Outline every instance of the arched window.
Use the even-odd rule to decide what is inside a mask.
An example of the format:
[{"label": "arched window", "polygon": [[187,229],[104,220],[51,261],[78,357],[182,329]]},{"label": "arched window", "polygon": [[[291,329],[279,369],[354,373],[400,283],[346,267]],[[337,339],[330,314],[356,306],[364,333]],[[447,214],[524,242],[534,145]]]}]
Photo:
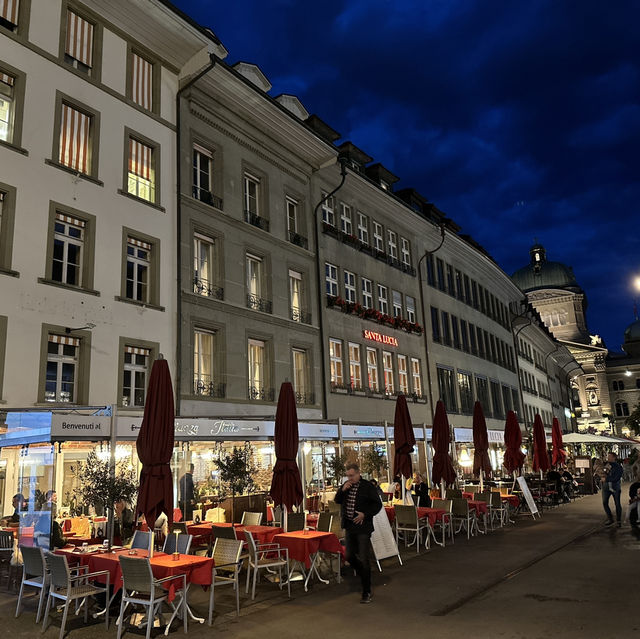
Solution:
[{"label": "arched window", "polygon": [[617,391],[618,389],[618,385],[617,381],[613,381],[612,383],[612,387],[613,391]]},{"label": "arched window", "polygon": [[627,402],[619,402],[615,404],[615,408],[616,416],[619,417],[625,416],[629,416],[629,407]]},{"label": "arched window", "polygon": [[624,382],[620,380],[616,380],[615,382],[614,380],[612,385],[614,391],[620,391],[624,390]]}]

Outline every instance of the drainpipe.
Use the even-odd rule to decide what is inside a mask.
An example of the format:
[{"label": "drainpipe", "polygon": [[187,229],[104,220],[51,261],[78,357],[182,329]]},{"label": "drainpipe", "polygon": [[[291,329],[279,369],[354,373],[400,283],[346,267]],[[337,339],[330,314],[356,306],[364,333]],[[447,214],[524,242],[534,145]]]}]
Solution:
[{"label": "drainpipe", "polygon": [[183,93],[211,70],[218,60],[214,54],[209,53],[210,62],[177,91],[176,96],[176,195],[177,199],[176,208],[177,276],[176,300],[177,304],[176,312],[177,322],[176,358],[175,383],[175,400],[176,415],[180,416],[180,401],[182,381],[181,369],[182,347],[182,310],[181,306],[182,286],[182,267],[181,263],[182,255],[181,239],[182,235],[181,230],[182,219],[181,190],[182,175],[181,164],[181,98]]},{"label": "drainpipe", "polygon": [[324,306],[323,301],[323,293],[321,264],[319,242],[318,219],[317,220],[318,211],[322,204],[335,194],[344,184],[347,176],[346,167],[346,161],[340,157],[338,160],[341,166],[341,180],[338,186],[319,201],[315,207],[313,212],[314,232],[314,237],[316,260],[316,276],[318,307],[318,314],[321,344],[321,362],[322,384],[322,409],[323,419],[328,419],[327,376],[327,371],[325,345],[325,333],[323,311]]}]

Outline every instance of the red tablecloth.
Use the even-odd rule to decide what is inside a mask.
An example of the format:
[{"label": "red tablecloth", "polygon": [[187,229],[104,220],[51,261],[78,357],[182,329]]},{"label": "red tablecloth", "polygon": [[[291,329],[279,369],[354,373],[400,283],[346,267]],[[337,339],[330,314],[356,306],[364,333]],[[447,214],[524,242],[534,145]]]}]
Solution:
[{"label": "red tablecloth", "polygon": [[311,528],[315,529],[317,526],[317,522],[319,517],[319,513],[308,513],[306,517],[306,525]]},{"label": "red tablecloth", "polygon": [[519,495],[501,495],[501,500],[504,501],[508,502],[511,507],[516,508],[520,505],[520,500],[518,496]]},{"label": "red tablecloth", "polygon": [[470,500],[468,501],[470,509],[476,510],[476,513],[481,515],[488,514],[488,506],[487,502]]},{"label": "red tablecloth", "polygon": [[307,569],[310,568],[312,555],[318,552],[338,553],[344,555],[345,550],[334,533],[313,531],[297,531],[274,535],[273,541],[279,545],[288,549],[289,553],[289,558],[303,563]]},{"label": "red tablecloth", "polygon": [[251,533],[257,544],[271,543],[276,535],[282,533],[283,529],[280,527],[257,525],[248,525],[246,526],[241,526],[236,529],[236,534],[238,538],[244,540],[244,535],[242,534],[245,530]]},{"label": "red tablecloth", "polygon": [[[418,507],[417,512],[418,518],[428,518],[429,524],[433,527],[437,521],[442,521],[443,516],[447,514],[447,511],[443,509],[438,509],[427,507]],[[385,511],[391,523],[395,522],[395,511],[393,507],[389,507],[385,507]]]},{"label": "red tablecloth", "polygon": [[468,500],[473,500],[476,495],[476,493],[466,492],[462,492],[462,497]]}]

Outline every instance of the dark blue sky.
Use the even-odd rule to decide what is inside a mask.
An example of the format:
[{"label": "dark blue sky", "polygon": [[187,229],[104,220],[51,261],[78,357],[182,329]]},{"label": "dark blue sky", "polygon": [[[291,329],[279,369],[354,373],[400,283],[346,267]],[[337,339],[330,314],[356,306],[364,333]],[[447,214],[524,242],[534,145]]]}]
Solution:
[{"label": "dark blue sky", "polygon": [[530,2],[451,0],[233,0],[177,0],[176,4],[203,25],[211,27],[229,50],[228,63],[242,60],[258,64],[273,84],[272,94],[295,93],[311,113],[315,113],[402,179],[395,187],[413,186],[486,247],[508,274],[528,262],[528,250],[536,236],[546,247],[548,258],[570,264],[589,298],[589,330],[604,337],[610,349],[619,349],[624,328],[633,320],[633,277],[640,274],[639,206],[640,92],[640,1],[551,0]]}]

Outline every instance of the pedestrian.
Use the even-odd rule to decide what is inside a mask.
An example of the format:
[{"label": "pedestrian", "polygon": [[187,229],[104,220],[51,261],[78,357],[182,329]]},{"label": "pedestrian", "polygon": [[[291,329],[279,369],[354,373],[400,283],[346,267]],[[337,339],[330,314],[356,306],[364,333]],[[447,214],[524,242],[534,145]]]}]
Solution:
[{"label": "pedestrian", "polygon": [[622,465],[617,461],[617,455],[611,451],[607,457],[607,462],[603,468],[604,477],[601,486],[603,507],[608,518],[606,524],[607,526],[611,526],[614,522],[612,513],[609,506],[609,499],[613,495],[616,511],[616,515],[617,527],[621,527],[622,511],[620,498],[621,492],[621,480],[623,473]]},{"label": "pedestrian", "polygon": [[412,489],[414,502],[417,507],[431,507],[431,498],[430,498],[428,485],[423,480],[422,475],[417,471],[414,475],[414,479]]},{"label": "pedestrian", "polygon": [[180,506],[183,516],[183,520],[190,521],[193,515],[194,502],[194,489],[193,474],[195,467],[193,463],[190,463],[187,472],[179,479],[180,497]]},{"label": "pedestrian", "polygon": [[341,512],[342,526],[345,531],[346,551],[346,559],[360,577],[362,586],[362,594],[361,603],[366,604],[371,603],[370,538],[374,529],[373,518],[382,508],[382,503],[374,486],[369,482],[361,477],[359,466],[355,463],[349,463],[346,467],[346,474],[347,480],[336,493],[335,502],[341,505]]}]

